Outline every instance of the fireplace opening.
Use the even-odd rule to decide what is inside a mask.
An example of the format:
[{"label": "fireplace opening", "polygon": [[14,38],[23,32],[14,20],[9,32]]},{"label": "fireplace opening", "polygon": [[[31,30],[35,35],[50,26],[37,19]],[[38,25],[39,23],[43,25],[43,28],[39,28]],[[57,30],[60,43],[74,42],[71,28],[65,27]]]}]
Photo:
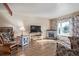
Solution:
[{"label": "fireplace opening", "polygon": [[48,39],[49,38],[56,38],[57,35],[55,34],[57,34],[56,31],[57,30],[47,30],[47,35],[46,33]]}]

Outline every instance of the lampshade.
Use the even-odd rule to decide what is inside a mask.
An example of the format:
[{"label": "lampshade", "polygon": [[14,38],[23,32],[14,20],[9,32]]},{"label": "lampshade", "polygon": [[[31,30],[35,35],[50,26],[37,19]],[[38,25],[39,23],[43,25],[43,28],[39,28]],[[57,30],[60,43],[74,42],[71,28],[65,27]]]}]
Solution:
[{"label": "lampshade", "polygon": [[22,31],[25,31],[25,28],[24,27],[20,27],[21,32]]}]

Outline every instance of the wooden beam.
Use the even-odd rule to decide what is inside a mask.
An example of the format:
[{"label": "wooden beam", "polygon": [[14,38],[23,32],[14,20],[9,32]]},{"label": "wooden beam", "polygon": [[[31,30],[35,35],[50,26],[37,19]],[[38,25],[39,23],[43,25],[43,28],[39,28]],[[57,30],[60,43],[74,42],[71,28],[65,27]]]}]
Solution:
[{"label": "wooden beam", "polygon": [[7,3],[3,3],[3,4],[11,16],[12,16],[12,12],[8,4]]}]

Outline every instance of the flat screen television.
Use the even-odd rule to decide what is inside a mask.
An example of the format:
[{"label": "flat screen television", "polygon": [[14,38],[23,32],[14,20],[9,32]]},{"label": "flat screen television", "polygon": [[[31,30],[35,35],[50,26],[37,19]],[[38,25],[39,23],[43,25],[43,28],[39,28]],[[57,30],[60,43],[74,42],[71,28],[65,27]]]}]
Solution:
[{"label": "flat screen television", "polygon": [[30,32],[32,33],[37,32],[41,32],[41,26],[31,25],[30,28]]}]

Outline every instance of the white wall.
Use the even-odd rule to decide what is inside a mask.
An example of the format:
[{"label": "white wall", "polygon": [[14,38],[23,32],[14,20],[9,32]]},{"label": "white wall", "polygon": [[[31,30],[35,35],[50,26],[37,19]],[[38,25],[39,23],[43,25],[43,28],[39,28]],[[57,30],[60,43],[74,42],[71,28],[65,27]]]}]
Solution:
[{"label": "white wall", "polygon": [[30,29],[30,25],[37,25],[41,26],[42,32],[45,38],[46,33],[46,29],[47,30],[49,26],[49,22],[48,19],[39,17],[33,17],[21,16],[15,15],[11,16],[8,14],[0,14],[0,28],[2,26],[6,27],[5,26],[7,27],[10,26],[14,28],[14,31],[16,35],[21,35],[22,32],[21,32],[20,28],[23,27],[25,28],[25,32],[28,33],[29,33]]},{"label": "white wall", "polygon": [[25,26],[24,26],[26,30],[26,32],[29,32],[30,30],[30,25],[36,25],[41,26],[41,29],[44,35],[46,32],[46,31],[48,28],[49,23],[47,19],[43,18],[39,18],[39,17],[36,18],[30,17],[22,19],[24,20],[23,23]]}]

